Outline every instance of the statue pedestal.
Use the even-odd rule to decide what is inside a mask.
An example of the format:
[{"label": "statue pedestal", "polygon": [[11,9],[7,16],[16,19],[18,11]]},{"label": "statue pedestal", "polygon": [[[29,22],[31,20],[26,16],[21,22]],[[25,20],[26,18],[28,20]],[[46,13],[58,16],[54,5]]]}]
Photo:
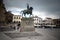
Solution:
[{"label": "statue pedestal", "polygon": [[25,32],[34,31],[35,30],[34,25],[34,23],[33,20],[34,22],[33,18],[22,18],[21,25],[20,32],[24,32],[27,31]]}]

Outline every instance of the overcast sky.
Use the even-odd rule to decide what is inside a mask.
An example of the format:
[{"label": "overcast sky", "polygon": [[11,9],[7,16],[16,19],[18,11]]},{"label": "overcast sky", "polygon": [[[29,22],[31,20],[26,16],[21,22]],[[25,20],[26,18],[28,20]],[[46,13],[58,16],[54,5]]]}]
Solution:
[{"label": "overcast sky", "polygon": [[60,18],[60,0],[4,0],[4,3],[7,10],[12,11],[13,14],[18,15],[20,14],[20,11],[26,9],[26,8],[27,5],[25,4],[29,3],[29,5],[33,7],[33,15],[36,15],[43,18],[47,17],[56,18]]}]

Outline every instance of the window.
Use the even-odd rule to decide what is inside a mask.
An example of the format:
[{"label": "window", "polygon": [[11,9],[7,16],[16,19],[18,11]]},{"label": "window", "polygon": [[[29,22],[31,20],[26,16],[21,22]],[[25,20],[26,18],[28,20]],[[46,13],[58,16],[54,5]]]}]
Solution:
[{"label": "window", "polygon": [[16,19],[16,17],[13,18]]},{"label": "window", "polygon": [[37,18],[37,20],[38,20],[38,19]]},{"label": "window", "polygon": [[41,22],[40,19],[39,22]]},{"label": "window", "polygon": [[18,17],[17,18],[18,20]]},{"label": "window", "polygon": [[19,22],[20,24],[20,21]]},{"label": "window", "polygon": [[20,17],[19,18],[20,20]]},{"label": "window", "polygon": [[15,21],[14,22],[15,24]]}]

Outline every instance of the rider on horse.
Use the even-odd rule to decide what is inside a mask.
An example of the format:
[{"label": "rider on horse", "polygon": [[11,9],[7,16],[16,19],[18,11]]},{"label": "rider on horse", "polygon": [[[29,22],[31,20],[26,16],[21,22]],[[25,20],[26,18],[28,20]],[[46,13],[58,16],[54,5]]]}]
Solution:
[{"label": "rider on horse", "polygon": [[32,13],[33,7],[29,7],[29,4],[27,4],[27,9],[20,12],[22,12],[22,17],[24,14],[25,18],[27,13],[28,16],[29,13],[31,17]]}]

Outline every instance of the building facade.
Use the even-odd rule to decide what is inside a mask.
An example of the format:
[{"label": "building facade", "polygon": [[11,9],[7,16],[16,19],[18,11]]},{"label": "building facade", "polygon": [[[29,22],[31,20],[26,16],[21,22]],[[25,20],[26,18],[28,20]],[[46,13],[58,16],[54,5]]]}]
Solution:
[{"label": "building facade", "polygon": [[53,19],[54,25],[56,25],[56,27],[60,27],[60,18],[58,19]]},{"label": "building facade", "polygon": [[20,23],[22,18],[22,16],[20,15],[13,15],[13,19],[12,22],[16,23]]},{"label": "building facade", "polygon": [[9,11],[5,13],[5,15],[6,19],[5,17],[6,23],[11,23],[13,19],[13,13],[12,15],[11,11]]},{"label": "building facade", "polygon": [[42,26],[45,27],[55,27],[56,25],[55,26],[52,18],[46,18],[46,19],[42,21]]},{"label": "building facade", "polygon": [[33,16],[34,22],[34,26],[36,27],[40,27],[42,22],[42,18],[41,18],[37,16],[35,16],[34,18]]},{"label": "building facade", "polygon": [[3,5],[3,0],[0,0],[0,23],[4,23],[5,21],[5,14],[6,10],[4,4]]}]

